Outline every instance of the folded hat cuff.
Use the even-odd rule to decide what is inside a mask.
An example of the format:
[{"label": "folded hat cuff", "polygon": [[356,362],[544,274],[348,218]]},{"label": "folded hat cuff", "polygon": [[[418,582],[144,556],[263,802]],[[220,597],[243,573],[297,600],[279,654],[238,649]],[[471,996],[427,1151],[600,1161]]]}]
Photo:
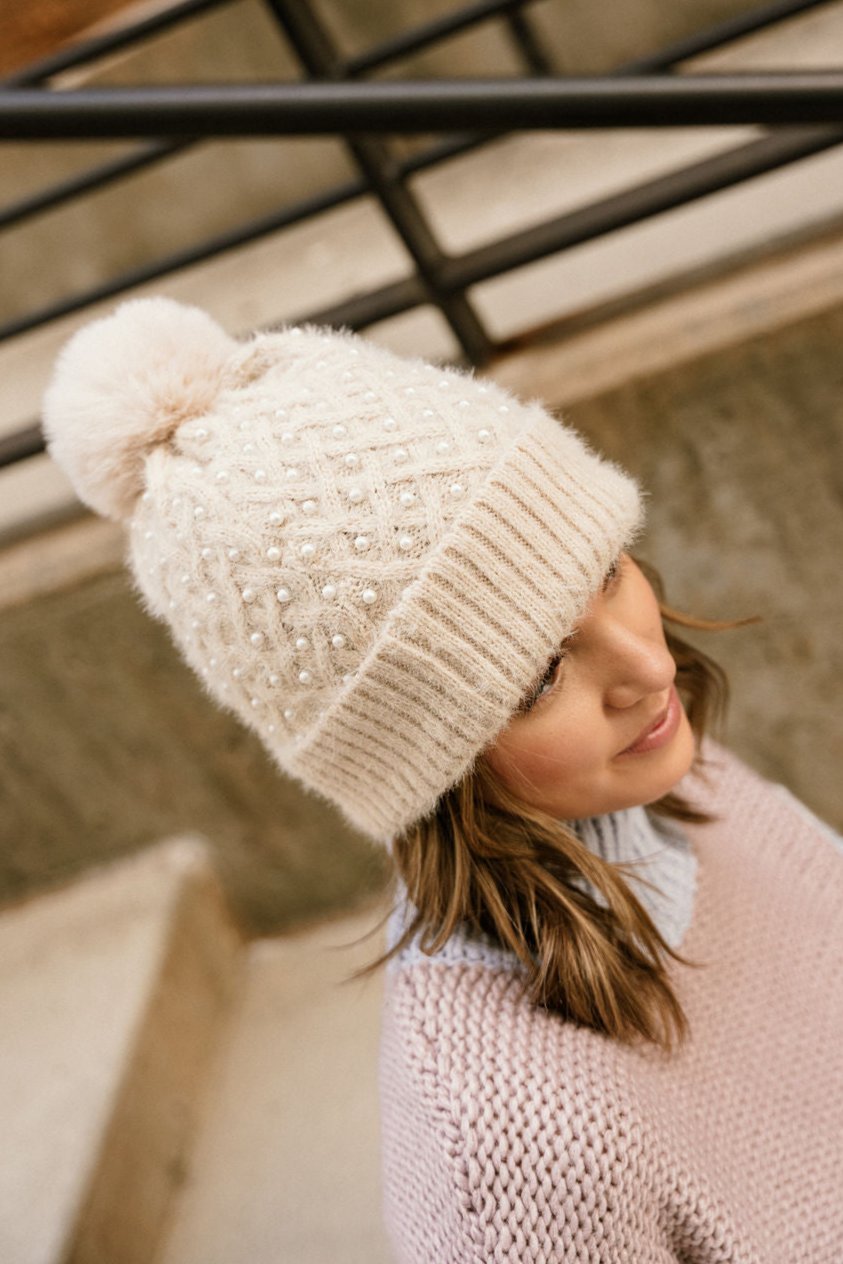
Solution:
[{"label": "folded hat cuff", "polygon": [[353,825],[384,844],[432,810],[440,796],[460,779],[505,726],[525,694],[578,621],[617,555],[630,544],[642,521],[641,497],[634,479],[589,451],[579,436],[541,412],[491,471],[460,519],[449,530],[391,613],[353,678],[310,736],[285,762],[286,769],[339,805]]}]

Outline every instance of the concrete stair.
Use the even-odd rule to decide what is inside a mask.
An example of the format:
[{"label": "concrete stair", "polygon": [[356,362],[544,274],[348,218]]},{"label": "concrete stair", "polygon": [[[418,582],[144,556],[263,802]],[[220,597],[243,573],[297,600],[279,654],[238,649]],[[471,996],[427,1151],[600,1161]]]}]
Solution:
[{"label": "concrete stair", "polygon": [[0,1167],[0,1260],[7,1264],[232,1264],[286,1261],[386,1264],[390,1258],[380,1223],[376,1083],[380,978],[341,984],[350,972],[379,953],[379,939],[345,948],[377,922],[374,913],[360,914],[285,940],[243,942],[227,911],[205,844],[195,837],[168,841],[0,915],[0,1108],[4,1137]]},{"label": "concrete stair", "polygon": [[233,1000],[243,960],[242,947],[199,839],[174,839],[67,887],[6,910],[0,917],[0,1112],[4,1139],[0,1156],[0,1260],[13,1264],[146,1264],[180,1182],[200,1106],[211,1054]]}]

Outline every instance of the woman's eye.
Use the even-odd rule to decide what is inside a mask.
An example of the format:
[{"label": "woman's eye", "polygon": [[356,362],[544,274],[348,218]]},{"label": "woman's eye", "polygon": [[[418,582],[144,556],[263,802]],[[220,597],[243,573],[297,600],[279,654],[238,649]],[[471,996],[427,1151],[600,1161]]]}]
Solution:
[{"label": "woman's eye", "polygon": [[544,675],[538,683],[534,686],[518,708],[519,712],[525,713],[530,711],[536,704],[551,694],[559,684],[560,667],[564,657],[564,652],[560,652],[550,663]]}]

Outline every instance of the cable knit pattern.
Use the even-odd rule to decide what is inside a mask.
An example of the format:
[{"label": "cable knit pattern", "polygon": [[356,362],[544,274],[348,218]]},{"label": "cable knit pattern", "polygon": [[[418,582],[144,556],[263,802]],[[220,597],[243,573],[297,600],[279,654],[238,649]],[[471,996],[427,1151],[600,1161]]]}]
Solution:
[{"label": "cable knit pattern", "polygon": [[129,523],[128,559],[138,593],[149,613],[169,624],[178,647],[212,696],[257,733],[281,768],[338,805],[358,828],[385,843],[428,811],[502,728],[582,614],[615,558],[635,537],[643,512],[635,480],[592,452],[578,435],[541,409],[467,373],[401,358],[354,335],[294,327],[237,344],[203,313],[162,298],[133,301],[75,334],[62,353],[43,405],[48,447],[87,504]]},{"label": "cable knit pattern", "polygon": [[691,1025],[691,1040],[672,1057],[647,1044],[633,1049],[529,1005],[520,994],[518,973],[505,963],[409,961],[389,974],[382,1057],[386,1214],[400,1264],[691,1264],[840,1264],[843,1256],[843,874],[839,842],[800,805],[722,751],[711,754],[709,785],[694,775],[683,789],[720,819],[706,826],[685,826],[698,860],[698,894],[681,950],[702,968],[667,964]]}]

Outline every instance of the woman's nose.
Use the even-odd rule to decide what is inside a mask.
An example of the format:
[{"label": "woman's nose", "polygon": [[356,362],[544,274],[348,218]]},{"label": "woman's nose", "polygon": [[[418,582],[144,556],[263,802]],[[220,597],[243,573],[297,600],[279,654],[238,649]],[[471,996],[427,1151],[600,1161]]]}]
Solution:
[{"label": "woman's nose", "polygon": [[673,683],[676,673],[676,664],[659,630],[655,636],[640,635],[624,630],[614,637],[606,683],[605,696],[606,705],[615,709],[625,709],[634,706],[647,696],[666,692]]}]

